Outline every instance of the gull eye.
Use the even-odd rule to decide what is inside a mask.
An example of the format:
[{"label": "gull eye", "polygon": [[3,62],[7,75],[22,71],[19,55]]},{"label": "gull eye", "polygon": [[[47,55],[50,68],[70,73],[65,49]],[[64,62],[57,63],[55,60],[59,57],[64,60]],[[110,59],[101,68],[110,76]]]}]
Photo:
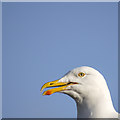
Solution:
[{"label": "gull eye", "polygon": [[84,77],[85,75],[85,73],[81,72],[77,75],[80,77]]}]

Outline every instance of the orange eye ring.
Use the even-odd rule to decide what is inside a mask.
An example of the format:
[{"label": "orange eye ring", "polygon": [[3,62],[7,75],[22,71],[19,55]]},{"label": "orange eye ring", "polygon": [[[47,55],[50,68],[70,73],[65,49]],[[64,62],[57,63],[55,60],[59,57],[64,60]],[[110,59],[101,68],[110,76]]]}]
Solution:
[{"label": "orange eye ring", "polygon": [[85,73],[81,72],[77,75],[80,77],[84,77],[85,75]]}]

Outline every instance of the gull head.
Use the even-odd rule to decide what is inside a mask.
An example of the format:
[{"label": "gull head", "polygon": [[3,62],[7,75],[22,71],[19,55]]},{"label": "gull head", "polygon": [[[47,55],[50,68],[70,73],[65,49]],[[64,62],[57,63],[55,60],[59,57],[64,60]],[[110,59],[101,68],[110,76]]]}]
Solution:
[{"label": "gull head", "polygon": [[[117,118],[118,115],[114,109],[111,98],[110,93],[105,80],[102,74],[96,70],[90,67],[84,66],[82,66],[74,69],[65,74],[63,77],[57,80],[50,82],[45,83],[42,87],[41,90],[42,91],[46,88],[52,88],[44,92],[43,91],[43,95],[50,95],[57,92],[66,94],[73,98],[76,101],[77,105],[77,117],[80,118]],[[56,87],[54,88],[52,87]]]},{"label": "gull head", "polygon": [[85,66],[79,67],[72,70],[67,73],[61,78],[57,80],[50,82],[47,83],[42,86],[41,91],[43,91],[43,89],[50,87],[56,87],[48,90],[43,93],[43,95],[50,95],[57,92],[66,94],[70,96],[76,100],[77,102],[81,103],[84,99],[87,100],[93,100],[91,99],[97,100],[102,98],[100,97],[107,97],[106,94],[106,92],[109,92],[107,87],[106,82],[104,78],[101,73],[94,69],[90,67]]}]

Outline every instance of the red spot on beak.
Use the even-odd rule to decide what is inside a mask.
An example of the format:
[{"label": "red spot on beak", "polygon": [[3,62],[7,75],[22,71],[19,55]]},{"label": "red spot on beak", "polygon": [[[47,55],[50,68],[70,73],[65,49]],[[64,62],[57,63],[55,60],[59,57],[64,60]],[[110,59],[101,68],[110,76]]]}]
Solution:
[{"label": "red spot on beak", "polygon": [[52,94],[51,91],[47,91],[46,94],[47,95],[51,95]]}]

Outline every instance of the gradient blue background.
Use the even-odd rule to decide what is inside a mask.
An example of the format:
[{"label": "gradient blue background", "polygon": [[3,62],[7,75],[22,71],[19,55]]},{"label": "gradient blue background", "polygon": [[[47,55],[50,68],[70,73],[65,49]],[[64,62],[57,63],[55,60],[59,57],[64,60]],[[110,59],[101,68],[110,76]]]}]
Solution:
[{"label": "gradient blue background", "polygon": [[67,72],[73,68],[85,65],[90,66],[97,69],[103,74],[106,79],[111,92],[112,97],[115,109],[118,110],[118,3],[3,3],[3,60],[3,118],[10,117],[18,117],[22,118],[26,117],[39,118],[54,118],[59,117],[65,118],[76,117],[76,105],[74,100],[68,96],[63,94],[57,93],[50,96],[43,96],[40,92],[40,87],[46,82],[57,79],[61,77]]}]

